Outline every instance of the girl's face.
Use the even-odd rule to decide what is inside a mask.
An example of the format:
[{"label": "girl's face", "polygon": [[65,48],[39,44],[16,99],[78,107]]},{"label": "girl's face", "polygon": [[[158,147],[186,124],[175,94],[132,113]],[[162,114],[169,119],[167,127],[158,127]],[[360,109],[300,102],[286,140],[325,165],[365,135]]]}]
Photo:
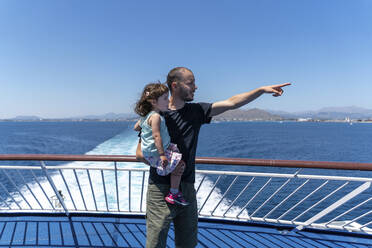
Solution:
[{"label": "girl's face", "polygon": [[161,111],[165,111],[168,110],[169,100],[169,96],[168,92],[166,92],[155,101],[154,106],[155,110]]}]

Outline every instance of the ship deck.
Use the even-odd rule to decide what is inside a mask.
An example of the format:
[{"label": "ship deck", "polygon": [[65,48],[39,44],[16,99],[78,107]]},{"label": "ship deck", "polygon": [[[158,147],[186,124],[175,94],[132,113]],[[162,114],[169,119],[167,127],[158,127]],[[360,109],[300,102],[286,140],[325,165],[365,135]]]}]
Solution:
[{"label": "ship deck", "polygon": [[[263,160],[232,158],[197,158],[195,163],[210,165],[231,165],[240,166],[230,170],[196,170],[197,179],[195,185],[197,195],[199,219],[198,232],[198,247],[368,247],[372,247],[372,179],[369,173],[355,173],[356,170],[368,172],[372,171],[372,164],[312,161]],[[6,164],[0,166],[0,247],[145,247],[146,237],[146,226],[145,222],[148,169],[129,164],[137,161],[134,156],[96,155],[0,155],[0,161]],[[174,230],[171,226],[168,236],[167,247],[174,247]],[[53,161],[79,161],[74,164],[48,165]],[[269,171],[267,167],[278,167],[293,168],[293,170],[281,170]],[[15,161],[40,161],[39,165],[25,163],[21,165]],[[250,166],[263,166],[253,170]],[[305,167],[317,170],[304,171]]]},{"label": "ship deck", "polygon": [[[91,216],[85,215],[68,217],[61,215],[29,214],[21,216],[12,214],[8,215],[4,214],[0,217],[0,247],[145,247],[146,238],[146,226],[144,216],[115,216],[111,215]],[[323,231],[308,229],[295,232],[294,226],[264,225],[260,223],[241,223],[234,221],[215,221],[200,219],[198,233],[198,247],[372,247],[370,236],[342,231]],[[167,247],[174,247],[174,234],[172,225],[168,235]]]}]

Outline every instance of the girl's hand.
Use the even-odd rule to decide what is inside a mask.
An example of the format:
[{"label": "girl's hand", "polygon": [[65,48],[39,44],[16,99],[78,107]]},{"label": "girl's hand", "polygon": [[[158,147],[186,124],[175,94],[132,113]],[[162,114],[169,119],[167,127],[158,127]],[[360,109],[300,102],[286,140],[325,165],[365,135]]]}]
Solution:
[{"label": "girl's hand", "polygon": [[161,163],[164,169],[168,164],[168,161],[165,155],[162,155],[161,157],[160,155]]},{"label": "girl's hand", "polygon": [[138,120],[135,125],[134,127],[134,131],[141,131],[140,122],[140,120]]}]

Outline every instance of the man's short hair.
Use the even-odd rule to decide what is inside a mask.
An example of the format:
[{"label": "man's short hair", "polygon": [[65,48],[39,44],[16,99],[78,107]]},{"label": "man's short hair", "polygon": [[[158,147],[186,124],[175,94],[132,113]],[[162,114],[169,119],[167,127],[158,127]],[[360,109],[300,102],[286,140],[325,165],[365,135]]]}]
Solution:
[{"label": "man's short hair", "polygon": [[191,73],[191,70],[185,67],[175,67],[168,73],[166,83],[167,84],[170,91],[172,92],[172,82],[180,82],[184,79],[183,76],[183,72],[186,71],[190,71]]}]

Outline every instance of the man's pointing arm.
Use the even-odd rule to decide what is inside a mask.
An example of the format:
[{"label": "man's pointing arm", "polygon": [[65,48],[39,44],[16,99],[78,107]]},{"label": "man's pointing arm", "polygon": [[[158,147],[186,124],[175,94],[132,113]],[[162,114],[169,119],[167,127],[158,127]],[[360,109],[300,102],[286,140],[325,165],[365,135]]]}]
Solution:
[{"label": "man's pointing arm", "polygon": [[226,111],[238,108],[245,105],[254,100],[260,96],[265,93],[272,93],[274,97],[281,96],[283,93],[283,89],[281,88],[292,84],[288,83],[285,83],[283,84],[274,85],[268,86],[264,86],[251,91],[239,94],[231,97],[226,100],[213,103],[212,106],[211,110],[210,117],[218,115]]}]

